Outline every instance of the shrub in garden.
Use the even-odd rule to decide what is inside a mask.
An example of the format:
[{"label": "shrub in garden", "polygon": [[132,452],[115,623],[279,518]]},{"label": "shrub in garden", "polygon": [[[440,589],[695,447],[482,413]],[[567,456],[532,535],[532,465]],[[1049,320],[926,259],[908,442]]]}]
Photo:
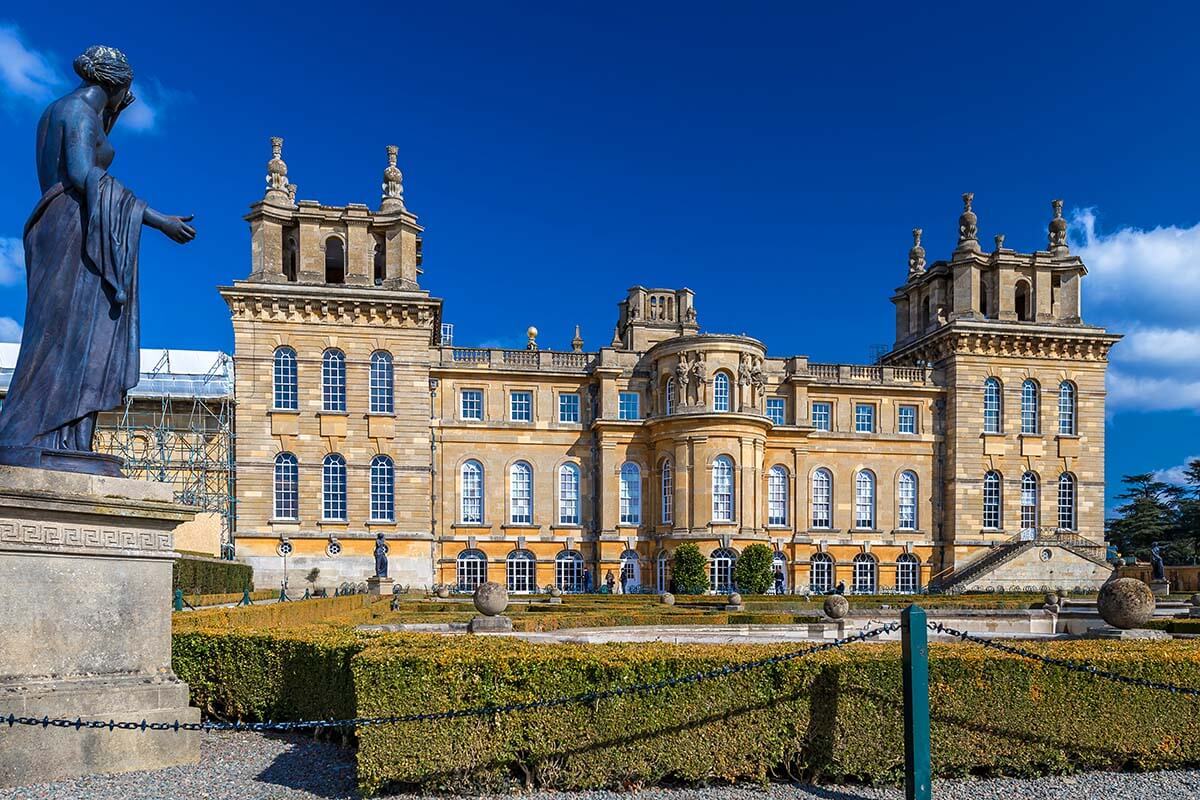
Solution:
[{"label": "shrub in garden", "polygon": [[765,594],[773,582],[773,552],[766,544],[756,543],[746,547],[736,560],[732,575],[734,583],[740,592],[746,594]]},{"label": "shrub in garden", "polygon": [[232,561],[208,558],[183,556],[173,563],[172,578],[172,589],[181,589],[186,593],[211,594],[240,593],[247,588],[253,589],[253,569],[248,565]]},{"label": "shrub in garden", "polygon": [[676,594],[695,595],[706,593],[710,586],[706,559],[694,543],[686,542],[676,548],[673,555],[672,575],[675,583],[675,590]]}]

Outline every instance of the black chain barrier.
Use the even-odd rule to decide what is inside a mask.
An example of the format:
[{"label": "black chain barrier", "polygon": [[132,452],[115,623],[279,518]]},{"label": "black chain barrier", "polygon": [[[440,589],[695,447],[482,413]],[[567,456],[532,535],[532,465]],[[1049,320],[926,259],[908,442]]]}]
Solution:
[{"label": "black chain barrier", "polygon": [[269,732],[374,726],[410,722],[434,721],[487,716],[538,709],[554,708],[577,704],[587,704],[628,695],[645,694],[724,677],[778,664],[857,643],[900,630],[901,626],[896,622],[792,652],[652,682],[552,698],[438,712],[378,717],[363,717],[341,720],[312,720],[285,722],[202,722],[198,723],[172,722],[123,722],[41,717],[20,717],[11,714],[0,718],[0,724],[76,729],[159,731],[236,731]]},{"label": "black chain barrier", "polygon": [[1036,661],[1067,670],[1082,673],[1094,677],[1125,684],[1165,691],[1171,693],[1200,698],[1200,689],[1181,686],[1124,675],[1072,660],[1045,656],[1015,645],[1004,644],[992,639],[981,637],[949,627],[939,622],[930,621],[926,624],[934,632],[954,637],[966,642],[971,642],[998,651]]}]

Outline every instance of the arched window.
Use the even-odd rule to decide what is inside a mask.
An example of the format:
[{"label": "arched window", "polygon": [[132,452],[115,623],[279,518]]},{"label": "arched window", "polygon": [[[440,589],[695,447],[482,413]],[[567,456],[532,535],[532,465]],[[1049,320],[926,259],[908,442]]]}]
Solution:
[{"label": "arched window", "polygon": [[916,530],[918,526],[917,497],[917,487],[918,483],[916,474],[911,471],[904,471],[899,476],[897,489],[898,511],[897,528],[907,530]]},{"label": "arched window", "polygon": [[393,362],[391,354],[385,351],[377,351],[371,354],[369,395],[370,411],[374,413],[389,414],[394,413]]},{"label": "arched window", "polygon": [[986,318],[990,316],[992,307],[991,298],[991,290],[990,281],[987,276],[983,276],[980,281],[980,312],[982,316]]},{"label": "arched window", "polygon": [[471,460],[464,463],[461,468],[460,506],[460,522],[468,524],[483,524],[483,504],[484,472],[482,466],[478,461]]},{"label": "arched window", "polygon": [[671,459],[664,459],[661,463],[661,523],[666,524],[673,524],[673,467]]},{"label": "arched window", "polygon": [[898,557],[897,562],[896,590],[901,593],[916,593],[919,588],[919,560],[914,554],[905,553]]},{"label": "arched window", "polygon": [[394,464],[392,459],[385,455],[377,455],[372,460],[370,466],[370,517],[372,521],[391,522],[395,520],[394,475]]},{"label": "arched window", "polygon": [[730,377],[728,373],[723,371],[719,371],[714,375],[713,384],[713,410],[719,412],[726,412],[730,411]]},{"label": "arched window", "polygon": [[346,461],[340,454],[328,454],[323,461],[323,519],[333,521],[345,521],[347,517]]},{"label": "arched window", "polygon": [[827,529],[832,527],[832,474],[828,469],[820,468],[813,472],[811,493],[812,525],[813,529]]},{"label": "arched window", "polygon": [[737,558],[737,552],[728,548],[721,548],[713,551],[710,557],[710,582],[713,592],[718,594],[731,592],[735,590],[733,579],[733,571]]},{"label": "arched window", "polygon": [[997,530],[1001,528],[1002,518],[1001,491],[1001,478],[999,473],[995,471],[988,471],[985,475],[983,481],[983,525],[984,529]]},{"label": "arched window", "polygon": [[532,524],[533,509],[532,468],[527,462],[517,461],[510,468],[510,524],[527,525]]},{"label": "arched window", "polygon": [[728,522],[733,520],[733,499],[734,489],[733,466],[732,460],[726,456],[719,456],[714,460],[712,470],[712,521],[717,522]]},{"label": "arched window", "polygon": [[[782,552],[777,550],[773,554],[772,565],[773,576],[772,584],[767,593],[786,594],[789,581],[787,556]],[[777,591],[777,586],[782,586],[781,590]]]},{"label": "arched window", "polygon": [[672,415],[675,406],[676,388],[676,384],[674,378],[669,378],[666,383],[665,390],[665,415]]},{"label": "arched window", "polygon": [[285,237],[284,242],[283,265],[283,272],[285,279],[289,282],[295,282],[298,278],[298,249],[296,237],[294,233],[288,233]]},{"label": "arched window", "polygon": [[786,526],[788,522],[789,490],[789,477],[787,469],[779,464],[770,468],[768,476],[768,525]]},{"label": "arched window", "polygon": [[1021,489],[1021,502],[1020,506],[1021,520],[1021,530],[1026,531],[1034,530],[1038,527],[1039,519],[1039,483],[1037,475],[1032,472],[1027,472],[1022,476]]},{"label": "arched window", "polygon": [[661,593],[669,591],[669,579],[671,558],[669,553],[664,550],[658,554],[656,561],[656,588]]},{"label": "arched window", "polygon": [[1036,434],[1040,432],[1039,425],[1039,388],[1037,382],[1031,379],[1027,379],[1022,383],[1021,404],[1021,434]]},{"label": "arched window", "polygon": [[380,234],[374,234],[374,241],[373,264],[374,284],[378,286],[382,285],[386,277],[386,240],[384,236]]},{"label": "arched window", "polygon": [[635,525],[640,525],[641,495],[640,470],[638,465],[632,462],[626,462],[620,469],[619,501],[620,505],[620,524]]},{"label": "arched window", "polygon": [[558,525],[578,525],[580,520],[579,506],[580,484],[580,470],[577,464],[567,463],[560,466],[558,483],[559,493],[559,506]]},{"label": "arched window", "polygon": [[508,592],[519,594],[530,593],[536,590],[536,561],[533,554],[525,550],[513,550],[506,559],[506,580]]},{"label": "arched window", "polygon": [[855,480],[855,528],[860,529],[872,530],[875,526],[875,481],[874,474],[868,470],[862,470],[857,473]]},{"label": "arched window", "polygon": [[298,461],[295,455],[285,452],[277,455],[274,462],[274,519],[298,519]]},{"label": "arched window", "polygon": [[1075,385],[1069,381],[1061,381],[1059,388],[1059,398],[1058,402],[1059,418],[1059,435],[1076,435],[1076,394]]},{"label": "arched window", "polygon": [[1058,528],[1073,531],[1077,529],[1076,514],[1076,488],[1074,476],[1069,473],[1061,473],[1058,483]]},{"label": "arched window", "polygon": [[640,560],[636,550],[628,549],[622,552],[620,559],[620,579],[622,591],[628,593],[637,592],[640,588],[641,578]]},{"label": "arched window", "polygon": [[346,265],[344,245],[338,236],[330,236],[325,241],[325,256],[324,260],[325,274],[325,282],[329,284],[341,284],[345,282],[345,269]]},{"label": "arched window", "polygon": [[992,376],[984,381],[984,433],[1001,433],[1002,404],[1001,397],[1001,382]]},{"label": "arched window", "polygon": [[295,351],[289,347],[280,347],[275,350],[273,360],[274,389],[273,396],[273,408],[281,410],[298,410],[298,384],[297,359]]},{"label": "arched window", "polygon": [[874,557],[868,553],[860,553],[853,558],[853,593],[858,594],[874,594],[877,590],[877,563]]},{"label": "arched window", "polygon": [[583,582],[584,560],[580,552],[564,550],[557,555],[555,561],[555,585],[564,592],[573,593],[583,592]]},{"label": "arched window", "polygon": [[487,581],[487,560],[485,554],[475,549],[468,549],[460,552],[456,560],[456,581],[457,589],[462,592],[474,592],[479,586]]},{"label": "arched window", "polygon": [[810,561],[810,590],[815,593],[824,593],[833,590],[834,563],[833,559],[828,553],[818,552],[812,555]]},{"label": "arched window", "polygon": [[932,310],[932,306],[933,302],[932,297],[926,297],[924,301],[921,305],[921,313],[920,320],[922,332],[929,328],[933,317]]},{"label": "arched window", "polygon": [[345,356],[342,351],[335,349],[330,349],[323,352],[322,363],[322,410],[328,412],[346,412],[346,375]]},{"label": "arched window", "polygon": [[1015,310],[1019,321],[1032,321],[1034,317],[1031,300],[1031,294],[1029,282],[1023,280],[1017,282],[1015,290]]}]

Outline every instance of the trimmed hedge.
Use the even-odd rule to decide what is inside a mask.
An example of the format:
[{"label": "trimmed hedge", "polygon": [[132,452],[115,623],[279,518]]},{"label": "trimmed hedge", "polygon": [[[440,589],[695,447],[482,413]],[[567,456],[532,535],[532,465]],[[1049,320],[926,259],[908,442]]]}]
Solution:
[{"label": "trimmed hedge", "polygon": [[1150,620],[1143,626],[1149,628],[1163,630],[1173,634],[1200,634],[1200,618],[1178,618],[1174,619],[1168,619]]},{"label": "trimmed hedge", "polygon": [[328,620],[332,626],[350,631],[349,615],[381,599],[368,595],[347,595],[342,597],[323,598],[245,607],[205,609],[194,612],[172,614],[173,633],[189,631],[278,630],[301,627]]},{"label": "trimmed hedge", "polygon": [[[185,599],[195,608],[206,606],[220,605],[240,602],[243,597],[243,593],[239,591],[234,593],[220,594],[185,594]],[[257,601],[275,599],[279,597],[279,590],[255,590],[250,593],[251,601]]]},{"label": "trimmed hedge", "polygon": [[236,593],[240,596],[242,591],[248,586],[253,590],[253,571],[250,566],[239,562],[208,558],[184,556],[174,561],[172,575],[172,590],[181,589],[188,594],[219,594]]}]

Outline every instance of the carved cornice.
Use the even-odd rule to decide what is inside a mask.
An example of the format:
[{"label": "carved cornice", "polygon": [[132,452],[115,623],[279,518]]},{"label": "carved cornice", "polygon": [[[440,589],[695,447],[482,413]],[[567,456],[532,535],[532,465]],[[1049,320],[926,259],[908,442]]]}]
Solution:
[{"label": "carved cornice", "polygon": [[251,286],[239,283],[232,287],[221,287],[219,291],[229,307],[234,321],[281,322],[308,324],[366,325],[404,329],[439,330],[442,300],[424,294],[397,292],[378,289],[329,289],[324,287],[318,292],[277,285]]},{"label": "carved cornice", "polygon": [[935,364],[953,356],[983,356],[997,358],[1025,358],[1097,362],[1106,362],[1109,350],[1122,337],[1099,328],[1021,329],[1018,325],[1001,329],[950,325],[887,355],[883,360],[887,364],[925,363]]}]

